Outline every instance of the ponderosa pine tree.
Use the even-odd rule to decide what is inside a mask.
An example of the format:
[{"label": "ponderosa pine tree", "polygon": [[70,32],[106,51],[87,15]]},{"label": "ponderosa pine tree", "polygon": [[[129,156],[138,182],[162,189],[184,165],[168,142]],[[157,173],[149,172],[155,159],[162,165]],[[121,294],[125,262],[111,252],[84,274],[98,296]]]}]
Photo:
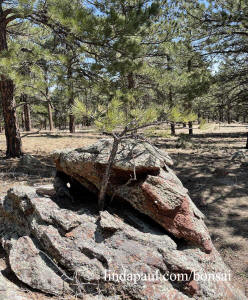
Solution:
[{"label": "ponderosa pine tree", "polygon": [[[6,145],[7,143],[6,157],[20,157],[23,152],[21,139],[18,124],[16,113],[14,94],[14,82],[9,78],[7,74],[0,74],[0,93],[2,105],[4,120],[5,127]],[[3,4],[5,1],[1,0],[0,3],[0,55],[4,54],[8,51],[7,34],[7,27],[10,22],[14,20],[17,16],[14,11],[10,8],[4,8]]]},{"label": "ponderosa pine tree", "polygon": [[[248,52],[247,48],[248,24],[248,8],[247,1],[243,0],[210,0],[205,3],[195,0],[185,1],[178,2],[178,9],[187,20],[190,28],[194,28],[194,48],[205,57],[212,62],[212,68],[215,69],[215,82],[219,82],[221,87],[219,95],[223,93],[228,95],[228,102],[223,104],[223,96],[219,97],[220,101],[218,108],[221,122],[226,118],[229,123],[231,120],[231,113],[236,106],[243,107],[243,111],[247,111],[247,84],[248,80],[247,73],[248,68],[247,65]],[[224,73],[221,64],[226,64],[226,70]],[[224,87],[227,87],[226,94]],[[227,90],[231,91],[230,95]]]}]

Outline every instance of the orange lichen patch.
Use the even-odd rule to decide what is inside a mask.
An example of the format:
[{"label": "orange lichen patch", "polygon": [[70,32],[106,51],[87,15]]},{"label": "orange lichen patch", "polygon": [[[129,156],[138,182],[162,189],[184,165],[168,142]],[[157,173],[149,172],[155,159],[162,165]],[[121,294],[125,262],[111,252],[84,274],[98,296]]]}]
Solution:
[{"label": "orange lichen patch", "polygon": [[72,239],[76,236],[75,235],[73,231],[71,231],[67,233],[66,232],[65,237]]}]

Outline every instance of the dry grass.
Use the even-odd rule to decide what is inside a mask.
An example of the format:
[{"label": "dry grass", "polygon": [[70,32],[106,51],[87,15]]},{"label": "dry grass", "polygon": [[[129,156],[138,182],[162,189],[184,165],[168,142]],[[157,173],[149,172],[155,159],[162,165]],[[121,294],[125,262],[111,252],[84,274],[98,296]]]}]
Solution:
[{"label": "dry grass", "polygon": [[[205,130],[194,128],[195,135],[189,140],[186,149],[176,148],[178,141],[178,137],[151,137],[152,141],[159,147],[168,150],[175,163],[174,170],[184,184],[189,190],[190,195],[193,200],[206,216],[206,222],[213,240],[214,244],[221,254],[226,264],[232,269],[234,281],[244,290],[248,285],[248,187],[247,183],[248,173],[248,167],[231,160],[232,154],[238,150],[243,149],[246,142],[246,136],[247,128],[243,125],[235,123],[230,125],[209,124]],[[33,155],[47,164],[53,165],[49,157],[53,150],[65,148],[76,148],[91,144],[101,137],[94,129],[86,130],[72,135],[65,132],[44,132],[28,135],[23,138],[24,151]],[[20,159],[0,160],[1,171],[0,176],[0,195],[4,195],[12,185],[24,183],[31,185],[52,182],[53,176],[45,174],[45,170],[37,170],[37,174],[30,172],[20,164]],[[4,157],[5,145],[4,134],[0,134],[0,152]],[[177,134],[187,133],[186,129],[176,129]],[[157,132],[166,132],[168,127],[158,128]],[[228,172],[218,173],[218,169],[226,170]]]}]

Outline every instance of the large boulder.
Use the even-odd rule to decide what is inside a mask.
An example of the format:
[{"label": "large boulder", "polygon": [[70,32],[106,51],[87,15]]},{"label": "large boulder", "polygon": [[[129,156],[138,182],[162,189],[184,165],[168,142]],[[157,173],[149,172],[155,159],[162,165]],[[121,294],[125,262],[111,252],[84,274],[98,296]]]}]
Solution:
[{"label": "large boulder", "polygon": [[[117,198],[130,203],[135,209],[151,218],[166,230],[178,238],[182,238],[193,243],[203,249],[205,252],[210,253],[212,249],[212,243],[207,229],[203,221],[204,217],[191,200],[186,189],[185,189],[180,181],[169,167],[173,164],[171,159],[166,152],[160,150],[147,142],[130,139],[121,141],[112,170],[109,182],[107,193],[110,199]],[[55,187],[61,189],[61,185],[56,183],[64,181],[65,191],[66,193],[66,185],[73,186],[73,180],[75,180],[94,193],[98,194],[103,176],[111,149],[113,143],[111,139],[104,139],[91,146],[73,150],[69,150],[56,151],[53,156],[58,171]],[[129,180],[135,176],[137,180]]]},{"label": "large boulder", "polygon": [[90,198],[86,190],[71,203],[71,198],[63,199],[55,195],[53,199],[49,198],[54,194],[48,187],[31,188],[20,185],[9,190],[7,196],[0,201],[0,229],[1,233],[0,241],[7,254],[10,268],[20,280],[32,288],[67,299],[66,295],[73,294],[84,299],[113,299],[154,300],[169,299],[200,299],[243,300],[247,298],[230,282],[230,270],[226,267],[217,251],[213,247],[211,253],[206,253],[196,246],[184,239],[179,239],[170,234],[150,218],[140,213],[128,203],[114,201],[110,207],[99,215],[97,209],[97,202],[93,194]]}]

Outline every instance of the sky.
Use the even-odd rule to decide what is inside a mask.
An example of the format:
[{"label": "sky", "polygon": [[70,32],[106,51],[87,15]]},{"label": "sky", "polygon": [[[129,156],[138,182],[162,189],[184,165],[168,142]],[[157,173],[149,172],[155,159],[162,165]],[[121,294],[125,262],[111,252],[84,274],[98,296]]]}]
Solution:
[{"label": "sky", "polygon": [[209,5],[207,0],[197,0],[201,3],[204,3],[206,6],[207,8],[208,6]]}]

